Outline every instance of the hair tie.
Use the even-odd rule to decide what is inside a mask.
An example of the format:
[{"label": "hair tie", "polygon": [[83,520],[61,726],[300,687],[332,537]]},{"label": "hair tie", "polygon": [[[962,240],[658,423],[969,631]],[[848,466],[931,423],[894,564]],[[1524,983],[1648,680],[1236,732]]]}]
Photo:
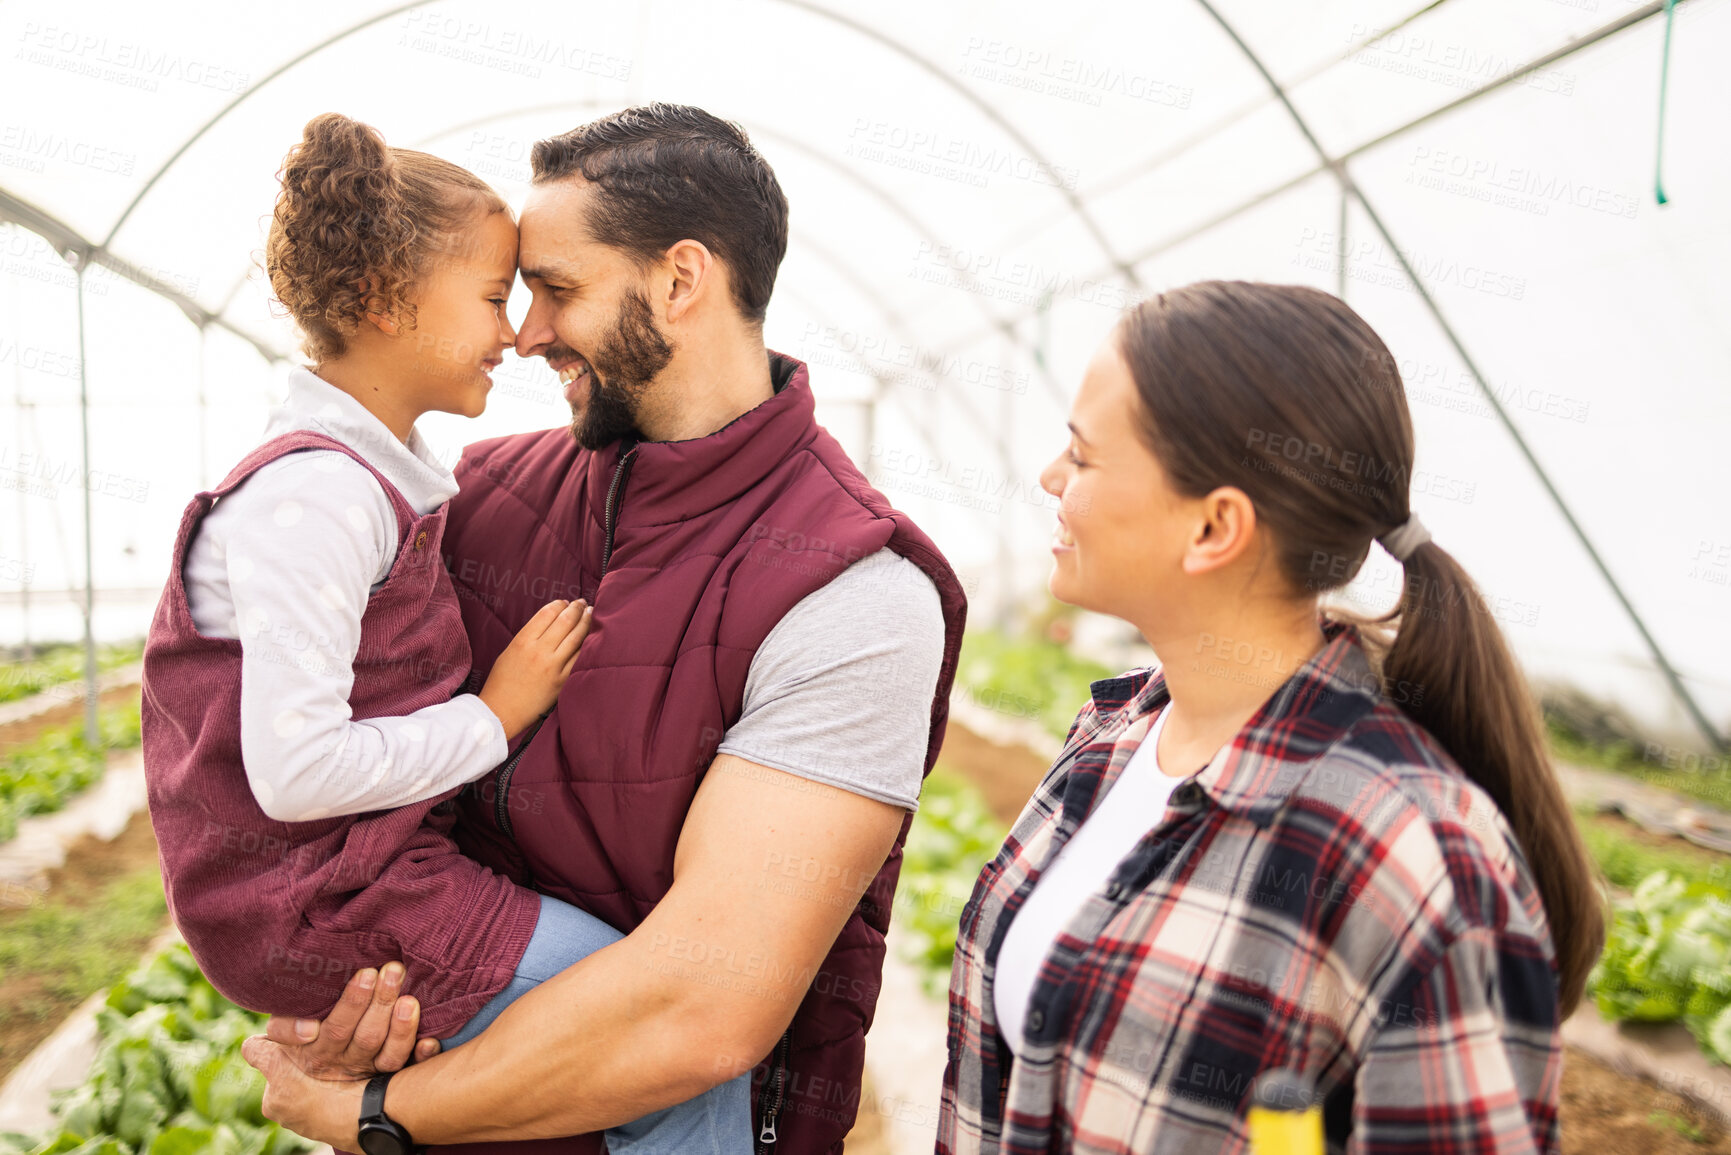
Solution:
[{"label": "hair tie", "polygon": [[1409,512],[1407,519],[1400,525],[1380,536],[1376,539],[1391,556],[1404,563],[1418,546],[1433,539],[1415,512]]}]

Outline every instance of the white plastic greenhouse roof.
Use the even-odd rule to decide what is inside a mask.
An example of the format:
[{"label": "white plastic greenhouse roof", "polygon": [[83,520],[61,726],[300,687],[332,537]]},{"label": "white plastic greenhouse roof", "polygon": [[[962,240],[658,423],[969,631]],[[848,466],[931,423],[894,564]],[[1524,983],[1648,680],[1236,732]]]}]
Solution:
[{"label": "white plastic greenhouse roof", "polygon": [[[254,6],[14,0],[0,8],[0,221],[0,357],[16,399],[12,453],[77,459],[79,365],[88,386],[90,461],[112,476],[91,512],[98,603],[111,591],[107,629],[139,632],[162,579],[182,507],[255,442],[295,344],[254,267],[282,156],[312,114],[336,109],[468,167],[520,202],[532,142],[623,106],[655,99],[697,104],[746,126],[790,196],[793,234],[765,332],[771,346],[810,361],[823,419],[892,501],[913,514],[966,574],[976,575],[975,617],[1043,585],[1052,512],[1034,477],[1061,445],[1064,414],[1082,367],[1121,309],[1141,296],[1206,276],[1304,282],[1344,294],[1400,356],[1420,445],[1414,508],[1483,586],[1528,670],[1614,699],[1681,740],[1731,732],[1731,464],[1727,464],[1731,205],[1731,2],[1687,0],[1671,16],[1661,207],[1654,195],[1666,5],[1607,0],[1169,0],[1072,4],[808,0],[354,3]],[[36,587],[83,583],[81,493],[32,502],[19,485],[18,510],[0,516],[0,562],[33,569]],[[476,438],[566,422],[545,366],[509,360],[483,419],[424,418],[422,432],[451,456]],[[1392,603],[1399,570],[1372,565],[1356,587],[1367,606]],[[86,253],[83,357],[78,356],[79,293],[64,252]]]}]

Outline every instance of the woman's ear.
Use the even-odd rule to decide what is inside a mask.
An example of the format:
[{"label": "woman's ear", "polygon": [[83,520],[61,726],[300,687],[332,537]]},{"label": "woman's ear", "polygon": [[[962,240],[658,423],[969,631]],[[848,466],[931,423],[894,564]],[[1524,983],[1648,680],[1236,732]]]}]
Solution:
[{"label": "woman's ear", "polygon": [[1250,548],[1257,524],[1254,506],[1247,494],[1237,487],[1223,486],[1211,491],[1196,503],[1198,519],[1186,547],[1182,563],[1185,573],[1195,575],[1205,573],[1228,566]]}]

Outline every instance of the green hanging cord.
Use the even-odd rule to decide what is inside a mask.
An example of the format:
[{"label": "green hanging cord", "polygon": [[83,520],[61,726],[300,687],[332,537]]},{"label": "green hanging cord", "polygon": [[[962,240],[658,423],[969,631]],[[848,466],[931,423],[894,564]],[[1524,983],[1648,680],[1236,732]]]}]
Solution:
[{"label": "green hanging cord", "polygon": [[1659,98],[1659,118],[1655,168],[1655,193],[1657,204],[1662,205],[1669,203],[1662,182],[1662,159],[1666,110],[1666,96],[1668,84],[1668,69],[1672,24],[1676,0],[1665,0],[1664,11],[1666,19],[1662,53],[1661,82]]}]

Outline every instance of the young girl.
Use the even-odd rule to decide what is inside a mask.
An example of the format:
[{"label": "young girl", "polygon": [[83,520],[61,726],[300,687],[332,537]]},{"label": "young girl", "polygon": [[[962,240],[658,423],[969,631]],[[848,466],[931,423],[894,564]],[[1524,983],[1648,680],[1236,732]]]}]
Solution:
[{"label": "young girl", "polygon": [[[591,623],[582,600],[548,602],[514,638],[476,694],[460,693],[471,657],[456,595],[439,551],[447,504],[457,485],[413,426],[423,412],[482,413],[493,369],[516,337],[503,309],[516,271],[517,227],[499,194],[464,169],[424,153],[388,147],[373,129],[333,113],[314,118],[287,159],[266,250],[274,295],[299,324],[313,367],[291,373],[287,403],[273,412],[262,443],[186,509],[144,654],[143,753],[170,912],[208,978],[226,997],[253,1010],[323,1019],[353,971],[401,959],[404,989],[422,1003],[421,1031],[452,1047],[478,1034],[511,1000],[621,935],[578,908],[519,887],[460,854],[451,837],[454,794],[505,760],[509,744],[554,704]],[[747,1075],[608,1134],[610,1150],[748,1152],[751,1143]]]}]

